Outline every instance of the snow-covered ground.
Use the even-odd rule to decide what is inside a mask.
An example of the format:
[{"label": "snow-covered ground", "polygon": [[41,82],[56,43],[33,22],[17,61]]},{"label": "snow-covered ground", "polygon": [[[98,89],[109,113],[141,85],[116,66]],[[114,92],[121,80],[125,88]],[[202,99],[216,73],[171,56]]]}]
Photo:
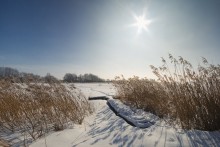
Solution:
[{"label": "snow-covered ground", "polygon": [[146,111],[136,109],[132,109],[124,104],[119,100],[111,99],[110,98],[107,102],[107,103],[109,106],[116,114],[117,115],[121,117],[125,120],[130,124],[139,128],[147,128],[155,124],[159,119],[160,118],[154,115],[155,114],[144,112]]},{"label": "snow-covered ground", "polygon": [[[122,118],[118,116],[110,109],[105,100],[94,100],[90,102],[95,106],[95,112],[90,116],[86,117],[82,125],[74,125],[72,129],[66,129],[62,131],[54,132],[36,141],[31,144],[32,147],[38,147],[42,146],[53,147],[71,147],[80,146],[84,147],[89,146],[98,146],[102,147],[113,146],[127,146],[144,147],[142,146],[151,147],[156,146],[160,147],[162,146],[173,147],[190,146],[194,147],[201,146],[220,146],[220,131],[210,132],[193,130],[187,131],[183,130],[174,128],[166,124],[159,119],[155,119],[152,114],[146,113],[143,114],[143,117],[149,120],[150,124],[147,128],[141,128],[132,126],[129,124]],[[86,97],[105,96],[109,97],[111,100],[111,96],[115,94],[115,88],[110,84],[98,84],[74,84]],[[125,115],[124,106],[120,106],[120,102],[109,100],[114,105],[118,105],[113,108],[119,109],[118,111]],[[137,120],[138,116],[133,118]],[[131,114],[127,114],[128,117]]]}]

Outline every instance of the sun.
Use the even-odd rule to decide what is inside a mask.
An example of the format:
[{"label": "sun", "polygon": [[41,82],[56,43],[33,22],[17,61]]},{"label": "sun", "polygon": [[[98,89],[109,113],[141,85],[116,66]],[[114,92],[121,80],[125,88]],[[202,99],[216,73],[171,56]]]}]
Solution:
[{"label": "sun", "polygon": [[142,33],[143,29],[145,31],[149,31],[148,28],[152,21],[148,19],[145,18],[145,14],[144,14],[140,16],[138,16],[134,15],[134,17],[136,21],[132,26],[137,27],[138,28],[138,32],[139,34]]}]

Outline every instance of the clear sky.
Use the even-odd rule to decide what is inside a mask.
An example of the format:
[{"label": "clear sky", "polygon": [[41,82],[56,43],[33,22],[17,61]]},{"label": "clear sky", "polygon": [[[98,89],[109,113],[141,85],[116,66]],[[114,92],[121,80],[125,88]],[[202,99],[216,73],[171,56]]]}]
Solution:
[{"label": "clear sky", "polygon": [[[175,56],[182,56],[195,64],[200,63],[200,57],[204,56],[212,63],[216,64],[220,63],[220,0],[116,0],[0,0],[0,66],[8,66],[16,68],[21,71],[30,72],[44,76],[48,72],[61,79],[67,72],[79,74],[90,73],[96,74],[103,78],[113,78],[118,75],[122,74],[128,77],[135,75],[142,77],[152,77],[151,70],[149,65],[160,65],[160,57],[167,57],[169,52]],[[144,16],[144,20],[150,21],[146,28],[138,31],[138,26],[133,25],[139,16]]]}]

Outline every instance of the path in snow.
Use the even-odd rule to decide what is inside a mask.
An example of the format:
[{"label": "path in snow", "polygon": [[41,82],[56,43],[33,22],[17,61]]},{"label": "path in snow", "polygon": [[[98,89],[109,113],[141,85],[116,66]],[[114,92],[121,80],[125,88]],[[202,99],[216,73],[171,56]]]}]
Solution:
[{"label": "path in snow", "polygon": [[[89,101],[94,104],[95,108],[94,114],[86,118],[85,119],[83,125],[75,125],[73,129],[67,129],[59,132],[55,132],[49,135],[45,138],[40,139],[31,145],[32,147],[45,146],[45,141],[48,147],[68,146],[70,147],[83,146],[81,147],[90,146],[104,147],[111,146],[123,146],[131,147],[129,146],[141,147],[145,146],[150,147],[159,147],[163,146],[172,147],[193,146],[191,147],[206,146],[214,146],[218,147],[220,144],[220,135],[219,131],[212,132],[191,130],[191,131],[178,130],[171,127],[165,125],[164,121],[156,121],[154,125],[152,125],[148,128],[142,129],[129,125],[126,121],[119,117],[107,106],[106,101],[101,100]],[[74,84],[82,90],[80,91],[88,97],[112,95],[114,94],[114,90],[111,85],[107,84]]]}]

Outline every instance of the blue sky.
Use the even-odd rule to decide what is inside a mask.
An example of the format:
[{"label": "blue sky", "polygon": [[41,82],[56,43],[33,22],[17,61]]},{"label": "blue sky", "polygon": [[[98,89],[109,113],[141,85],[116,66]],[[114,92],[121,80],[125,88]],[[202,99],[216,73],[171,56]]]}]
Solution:
[{"label": "blue sky", "polygon": [[[113,78],[118,75],[122,74],[128,77],[135,75],[142,77],[153,77],[149,65],[160,65],[160,57],[167,57],[169,52],[175,56],[182,56],[190,61],[195,65],[199,63],[201,56],[205,57],[212,63],[216,64],[220,63],[220,48],[219,50],[220,42],[220,1],[216,0],[150,0],[107,0],[29,0],[0,0],[0,66],[8,66],[16,68],[21,71],[32,72],[40,75],[44,75],[48,72],[61,79],[67,72],[79,74],[82,73],[93,73],[105,78]],[[144,31],[137,33],[138,28],[130,25],[136,22],[134,15],[140,16],[145,12],[145,19],[153,21],[148,27],[148,31]]]}]

